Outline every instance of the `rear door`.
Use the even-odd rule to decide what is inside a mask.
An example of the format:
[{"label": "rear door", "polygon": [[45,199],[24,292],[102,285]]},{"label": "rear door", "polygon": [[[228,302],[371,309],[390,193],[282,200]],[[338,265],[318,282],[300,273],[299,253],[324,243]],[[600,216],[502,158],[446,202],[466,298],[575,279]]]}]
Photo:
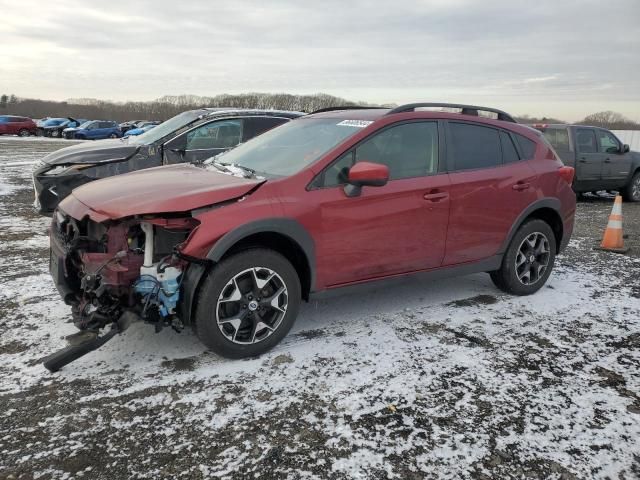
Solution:
[{"label": "rear door", "polygon": [[604,155],[602,174],[603,188],[616,188],[624,185],[630,173],[632,164],[632,158],[630,152],[622,153],[622,143],[610,132],[603,129],[596,129],[598,144],[598,149],[600,154]]},{"label": "rear door", "polygon": [[449,121],[447,131],[447,159],[449,167],[451,210],[444,265],[454,265],[488,258],[497,254],[512,225],[524,209],[536,199],[536,174],[526,160],[535,155],[536,143],[522,136],[501,129],[469,122]]},{"label": "rear door", "polygon": [[584,187],[596,189],[601,188],[602,168],[605,155],[599,152],[597,144],[595,129],[591,128],[579,128],[576,128],[576,143],[577,157],[576,174],[577,178]]}]

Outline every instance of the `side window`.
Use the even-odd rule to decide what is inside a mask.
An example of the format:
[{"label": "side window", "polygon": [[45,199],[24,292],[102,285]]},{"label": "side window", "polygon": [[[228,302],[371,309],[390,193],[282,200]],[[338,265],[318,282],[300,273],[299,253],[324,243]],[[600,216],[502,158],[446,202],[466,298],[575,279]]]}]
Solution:
[{"label": "side window", "polygon": [[223,120],[203,125],[189,132],[187,136],[186,150],[213,149],[224,149],[233,147],[239,144],[241,139],[242,125],[242,120],[236,119],[234,120]]},{"label": "side window", "polygon": [[345,154],[328,167],[324,173],[324,180],[320,186],[331,187],[347,183],[348,170],[355,162],[366,161],[388,165],[391,180],[430,175],[438,172],[438,132],[436,122],[412,122],[388,128],[370,137],[351,151]]},{"label": "side window", "polygon": [[500,148],[498,130],[487,127],[465,123],[449,122],[449,129],[450,133],[449,146],[453,161],[453,171],[462,170],[484,168],[501,165],[501,153]]},{"label": "side window", "polygon": [[242,141],[244,142],[269,130],[275,127],[287,122],[287,119],[271,117],[250,117],[243,120],[244,123],[243,128]]},{"label": "side window", "polygon": [[533,159],[535,156],[536,146],[535,142],[523,136],[518,134],[514,134],[522,155],[522,159],[527,160]]},{"label": "side window", "polygon": [[500,131],[500,138],[502,150],[502,159],[504,164],[516,162],[520,160],[519,156],[511,138],[509,134],[503,131]]},{"label": "side window", "polygon": [[597,150],[595,132],[591,129],[577,129],[576,139],[577,149],[579,153],[597,153]]},{"label": "side window", "polygon": [[348,172],[354,163],[354,151],[352,150],[345,154],[336,161],[331,164],[323,173],[323,181],[316,186],[320,187],[333,187],[346,184],[348,179]]},{"label": "side window", "polygon": [[600,152],[607,153],[618,153],[620,150],[620,145],[616,137],[610,133],[602,130],[598,130],[598,141]]},{"label": "side window", "polygon": [[87,127],[88,130],[92,130],[98,128],[98,122],[91,122]]},{"label": "side window", "polygon": [[564,151],[571,151],[568,130],[567,128],[548,128],[543,131],[544,137],[548,140],[555,150]]}]

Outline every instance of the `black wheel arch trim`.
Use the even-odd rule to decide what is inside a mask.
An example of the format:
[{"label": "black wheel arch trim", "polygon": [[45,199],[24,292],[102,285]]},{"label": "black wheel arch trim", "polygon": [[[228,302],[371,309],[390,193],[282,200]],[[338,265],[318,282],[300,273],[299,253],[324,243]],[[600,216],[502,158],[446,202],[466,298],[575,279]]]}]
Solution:
[{"label": "black wheel arch trim", "polygon": [[222,236],[212,247],[206,257],[213,262],[218,262],[233,246],[243,239],[255,234],[262,233],[273,233],[280,234],[287,237],[299,246],[306,257],[310,275],[310,291],[314,291],[315,285],[316,262],[315,251],[315,242],[305,227],[296,220],[291,218],[281,217],[274,217],[254,221],[240,226]]},{"label": "black wheel arch trim", "polygon": [[[529,216],[536,211],[545,208],[549,208],[556,212],[562,221],[562,215],[560,214],[561,204],[560,200],[553,198],[544,198],[538,200],[531,204],[521,213],[513,224],[508,234],[497,253],[500,254],[504,254],[509,246],[513,238],[520,227]],[[556,247],[559,248],[560,244]],[[564,241],[564,234],[563,239]]]},{"label": "black wheel arch trim", "polygon": [[293,219],[281,217],[275,217],[255,221],[242,225],[222,236],[209,250],[206,260],[198,263],[190,263],[185,272],[182,284],[182,298],[178,305],[178,315],[185,324],[192,324],[192,319],[197,293],[203,277],[210,268],[207,264],[212,265],[220,261],[227,252],[236,244],[249,236],[260,233],[275,233],[285,236],[298,245],[306,257],[309,269],[310,277],[309,282],[310,290],[309,294],[315,290],[315,275],[316,271],[315,244],[310,234],[300,223]]}]

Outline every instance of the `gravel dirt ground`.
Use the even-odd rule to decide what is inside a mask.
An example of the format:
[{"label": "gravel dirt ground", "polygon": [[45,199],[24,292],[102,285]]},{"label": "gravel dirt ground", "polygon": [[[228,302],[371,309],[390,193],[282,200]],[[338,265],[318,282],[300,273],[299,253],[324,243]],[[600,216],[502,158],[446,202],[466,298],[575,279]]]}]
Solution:
[{"label": "gravel dirt ground", "polygon": [[60,300],[48,275],[47,220],[34,214],[29,164],[70,142],[0,137],[0,479],[250,478],[415,479],[427,478],[476,479],[521,478],[568,479],[587,478],[640,479],[640,204],[623,204],[627,241],[632,250],[627,256],[595,251],[612,206],[612,196],[590,196],[579,203],[575,235],[545,288],[529,298],[510,297],[495,289],[486,274],[430,283],[414,280],[366,293],[323,300],[305,305],[292,332],[279,347],[257,359],[230,362],[206,351],[189,330],[179,334],[167,329],[156,335],[148,325],[138,324],[97,351],[50,375],[39,363],[43,356],[65,345],[64,336],[73,332],[68,309]]}]

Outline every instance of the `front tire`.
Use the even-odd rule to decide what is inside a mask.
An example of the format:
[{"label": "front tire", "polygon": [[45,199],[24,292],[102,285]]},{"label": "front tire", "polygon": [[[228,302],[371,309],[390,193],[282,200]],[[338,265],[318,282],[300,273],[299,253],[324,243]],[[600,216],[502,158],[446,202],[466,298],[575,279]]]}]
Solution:
[{"label": "front tire", "polygon": [[114,133],[112,133],[109,137],[109,138],[114,139],[118,138],[118,136]]},{"label": "front tire", "polygon": [[633,176],[629,184],[624,187],[621,192],[624,200],[630,202],[640,202],[640,170],[633,175]]},{"label": "front tire", "polygon": [[291,328],[298,314],[301,300],[301,291],[300,280],[296,271],[290,262],[282,255],[272,250],[256,248],[237,253],[219,262],[207,276],[200,290],[195,316],[195,329],[198,337],[206,346],[221,356],[233,359],[256,356],[270,350],[284,338]]},{"label": "front tire", "polygon": [[556,240],[553,230],[544,220],[533,219],[524,223],[518,230],[514,236],[503,258],[501,268],[496,271],[490,273],[493,283],[500,289],[508,293],[519,295],[530,295],[539,290],[545,283],[550,275],[555,261],[556,251]]},{"label": "front tire", "polygon": [[27,137],[31,134],[30,133],[27,129],[20,129],[18,133],[18,136],[23,137]]}]

